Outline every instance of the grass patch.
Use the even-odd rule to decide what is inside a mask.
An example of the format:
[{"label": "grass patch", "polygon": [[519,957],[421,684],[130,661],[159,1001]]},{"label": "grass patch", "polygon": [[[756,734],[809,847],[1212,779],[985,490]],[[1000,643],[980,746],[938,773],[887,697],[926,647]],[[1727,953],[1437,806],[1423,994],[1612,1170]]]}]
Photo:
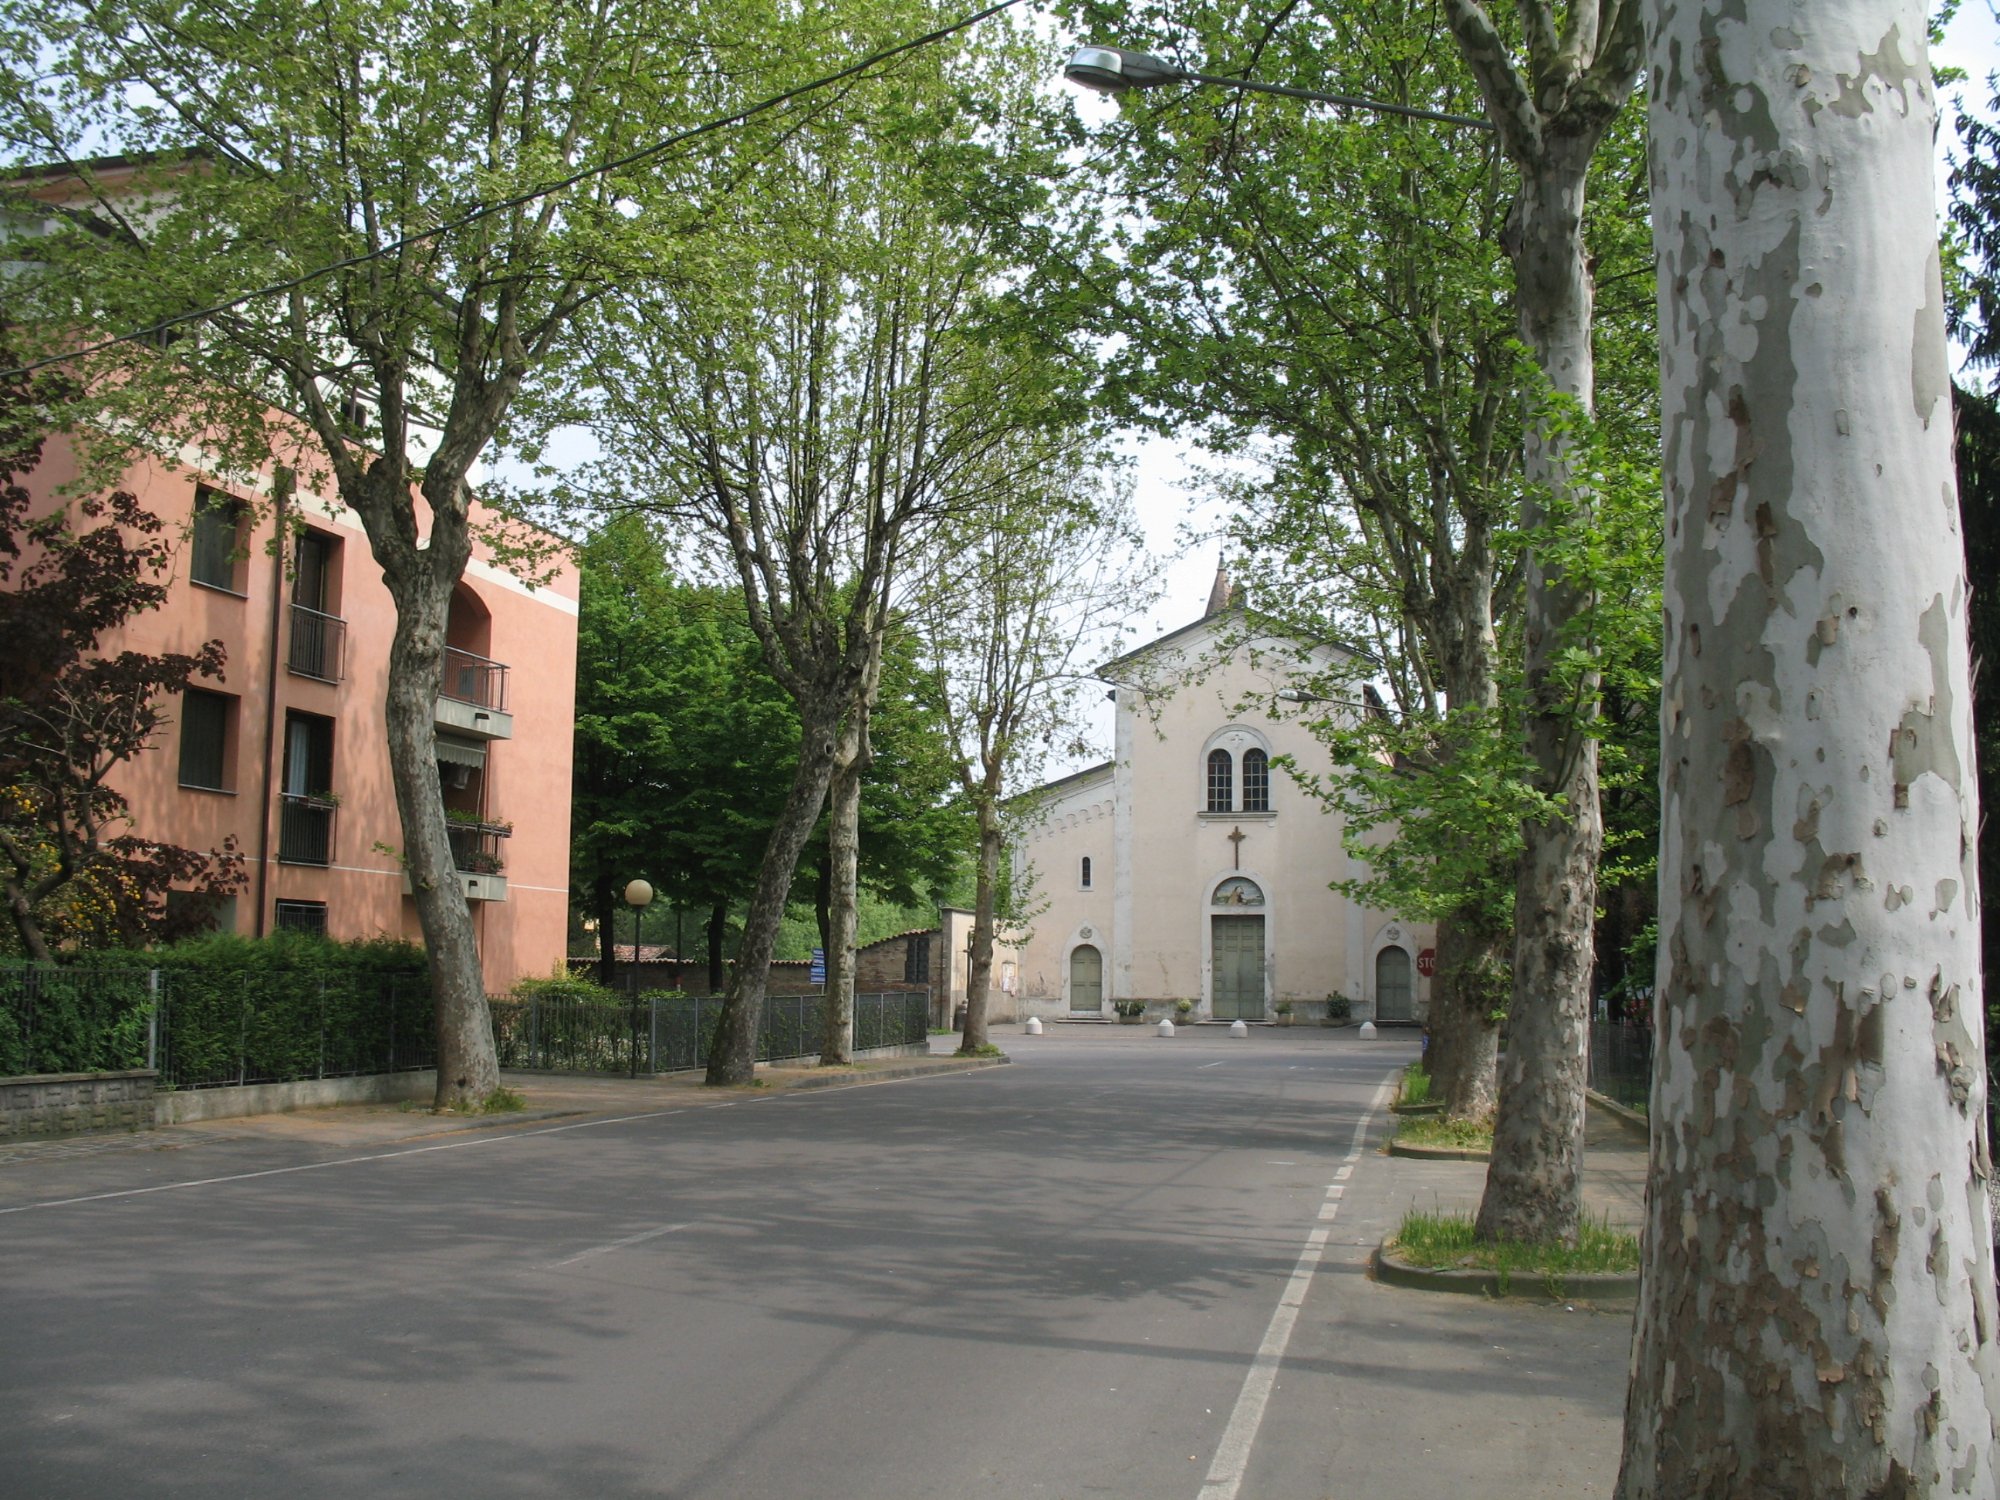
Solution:
[{"label": "grass patch", "polygon": [[1002,1049],[997,1045],[990,1042],[975,1048],[962,1047],[951,1055],[961,1057],[974,1057],[987,1058],[1004,1056]]},{"label": "grass patch", "polygon": [[1400,1120],[1395,1138],[1399,1144],[1466,1150],[1490,1150],[1492,1146],[1492,1132],[1490,1126],[1475,1121],[1447,1119],[1439,1116],[1405,1116]]},{"label": "grass patch", "polygon": [[1582,1221],[1577,1247],[1527,1244],[1505,1241],[1483,1244],[1475,1243],[1471,1215],[1411,1210],[1389,1245],[1400,1259],[1429,1269],[1481,1269],[1498,1273],[1502,1294],[1507,1293],[1513,1275],[1531,1276],[1546,1281],[1552,1294],[1560,1295],[1562,1278],[1570,1275],[1632,1273],[1638,1269],[1639,1245],[1635,1236],[1611,1228],[1607,1220]]},{"label": "grass patch", "polygon": [[1398,1103],[1405,1105],[1417,1105],[1431,1101],[1432,1077],[1425,1071],[1423,1062],[1419,1060],[1410,1064],[1403,1072]]}]

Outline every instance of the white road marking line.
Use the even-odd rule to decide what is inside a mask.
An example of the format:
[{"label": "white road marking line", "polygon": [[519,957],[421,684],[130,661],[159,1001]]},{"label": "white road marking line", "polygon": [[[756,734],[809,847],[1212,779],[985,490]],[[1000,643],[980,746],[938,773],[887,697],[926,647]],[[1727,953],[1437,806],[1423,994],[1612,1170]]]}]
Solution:
[{"label": "white road marking line", "polygon": [[[1299,1313],[1330,1234],[1330,1223],[1338,1207],[1337,1188],[1329,1186],[1328,1201],[1320,1211],[1321,1222],[1310,1234],[1253,1360],[1199,1496],[1199,1500],[1236,1500],[1247,1469],[1250,1454]],[[1367,1132],[1376,1114],[1385,1106],[1394,1080],[1385,1080],[1358,1124],[1352,1142],[1336,1178],[1345,1179],[1364,1150]]]},{"label": "white road marking line", "polygon": [[562,1260],[551,1263],[545,1268],[551,1270],[559,1269],[671,1234],[691,1226],[688,1221],[640,1232],[606,1244],[590,1248]]},{"label": "white road marking line", "polygon": [[1219,1066],[1223,1065],[1223,1059],[1211,1062],[1197,1065],[1197,1070]]}]

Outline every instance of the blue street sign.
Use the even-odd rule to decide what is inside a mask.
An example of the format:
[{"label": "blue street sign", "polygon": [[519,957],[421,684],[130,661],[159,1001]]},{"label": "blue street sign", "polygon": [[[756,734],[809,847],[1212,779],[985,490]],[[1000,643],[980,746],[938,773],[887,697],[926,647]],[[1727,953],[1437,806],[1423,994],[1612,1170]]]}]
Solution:
[{"label": "blue street sign", "polygon": [[809,974],[810,983],[824,984],[826,980],[826,961],[824,948],[815,947],[812,952]]}]

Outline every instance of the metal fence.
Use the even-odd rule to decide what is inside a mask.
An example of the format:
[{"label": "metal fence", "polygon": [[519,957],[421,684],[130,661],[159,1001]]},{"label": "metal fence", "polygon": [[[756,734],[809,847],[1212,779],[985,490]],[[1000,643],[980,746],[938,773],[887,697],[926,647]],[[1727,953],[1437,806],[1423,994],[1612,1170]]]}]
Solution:
[{"label": "metal fence", "polygon": [[53,1073],[112,1071],[151,1066],[153,1000],[158,980],[145,969],[78,965],[10,964],[0,968],[0,1077]]},{"label": "metal fence", "polygon": [[[490,1002],[501,1068],[639,1075],[705,1068],[721,1011],[722,998],[653,994],[622,1004],[549,995]],[[855,996],[852,1049],[858,1051],[926,1042],[929,1000],[926,988]],[[764,1062],[817,1056],[823,1047],[824,995],[766,997],[756,1056]]]},{"label": "metal fence", "polygon": [[1589,1087],[1622,1105],[1641,1111],[1648,1109],[1653,1055],[1653,1033],[1651,1025],[1593,1020],[1589,1035]]},{"label": "metal fence", "polygon": [[0,966],[0,1076],[153,1067],[166,1087],[185,1089],[316,1079],[421,1069],[436,1065],[429,977],[421,971],[351,973],[284,966],[223,968],[24,964]]}]

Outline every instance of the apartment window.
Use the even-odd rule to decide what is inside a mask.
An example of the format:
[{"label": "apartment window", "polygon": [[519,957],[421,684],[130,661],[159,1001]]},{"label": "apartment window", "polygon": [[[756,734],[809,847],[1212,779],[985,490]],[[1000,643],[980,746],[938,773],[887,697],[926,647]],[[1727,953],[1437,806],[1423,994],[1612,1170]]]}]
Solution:
[{"label": "apartment window", "polygon": [[288,665],[294,673],[330,682],[341,680],[344,652],[344,623],[336,613],[339,541],[326,533],[308,530],[300,534],[296,545]]},{"label": "apartment window", "polygon": [[228,695],[190,687],[183,690],[179,716],[180,726],[179,783],[185,787],[213,791],[233,790],[232,756],[237,699]]},{"label": "apartment window", "polygon": [[322,937],[328,934],[327,907],[325,902],[278,900],[275,907],[275,927],[280,931],[307,933]]},{"label": "apartment window", "polygon": [[286,717],[280,810],[278,859],[283,863],[330,865],[336,802],[332,795],[333,720],[292,711]]},{"label": "apartment window", "polygon": [[1232,757],[1227,750],[1218,748],[1210,752],[1207,761],[1207,810],[1211,812],[1227,812],[1232,810],[1234,801]]},{"label": "apartment window", "polygon": [[239,571],[243,565],[241,534],[245,511],[241,503],[217,492],[205,488],[198,490],[190,548],[190,576],[194,582],[233,593],[243,593]]},{"label": "apartment window", "polygon": [[332,790],[333,722],[330,718],[293,711],[287,714],[285,729],[285,755],[283,769],[283,790],[290,797],[323,798]]},{"label": "apartment window", "polygon": [[1242,811],[1247,812],[1268,812],[1270,808],[1270,782],[1268,756],[1262,748],[1253,748],[1245,752],[1243,760],[1243,794]]},{"label": "apartment window", "polygon": [[1080,859],[1080,888],[1087,890],[1092,887],[1092,861],[1090,857],[1085,856]]}]

